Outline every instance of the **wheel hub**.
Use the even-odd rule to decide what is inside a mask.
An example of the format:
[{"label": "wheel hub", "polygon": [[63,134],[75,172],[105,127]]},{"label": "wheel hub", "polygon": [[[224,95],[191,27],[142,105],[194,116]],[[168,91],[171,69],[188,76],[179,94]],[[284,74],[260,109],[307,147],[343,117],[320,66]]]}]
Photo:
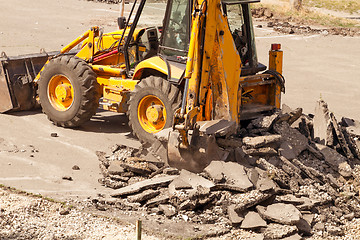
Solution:
[{"label": "wheel hub", "polygon": [[146,115],[147,119],[151,122],[156,123],[160,120],[163,119],[163,107],[160,105],[151,105],[153,106],[149,106],[146,111]]},{"label": "wheel hub", "polygon": [[62,101],[63,102],[70,99],[71,97],[71,87],[65,84],[61,84],[57,86],[56,85],[55,94],[56,98]]},{"label": "wheel hub", "polygon": [[54,75],[50,80],[48,86],[48,98],[52,106],[59,111],[65,111],[69,109],[72,105],[74,96],[74,92],[71,81],[65,76],[63,75]]},{"label": "wheel hub", "polygon": [[155,133],[163,129],[166,123],[166,118],[167,116],[166,109],[163,103],[157,96],[153,95],[148,95],[143,97],[140,101],[138,105],[138,116],[139,122],[142,128],[146,131],[150,133]]}]

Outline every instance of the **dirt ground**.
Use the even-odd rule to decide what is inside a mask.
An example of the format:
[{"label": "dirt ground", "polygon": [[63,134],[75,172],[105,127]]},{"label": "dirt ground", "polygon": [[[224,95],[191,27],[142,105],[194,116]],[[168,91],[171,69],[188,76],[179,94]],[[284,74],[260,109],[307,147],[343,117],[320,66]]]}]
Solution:
[{"label": "dirt ground", "polygon": [[[109,191],[96,182],[100,175],[97,158],[95,154],[95,150],[109,151],[109,146],[119,143],[139,148],[140,143],[132,137],[124,115],[99,111],[88,123],[76,130],[59,128],[52,125],[40,111],[32,111],[0,115],[0,183],[9,186],[61,200],[70,199],[81,200],[101,194],[107,195]],[[281,43],[284,51],[284,75],[286,79],[286,94],[282,96],[283,102],[293,108],[302,107],[307,114],[313,112],[316,100],[323,98],[338,118],[344,116],[360,120],[359,100],[360,96],[360,37],[347,37],[327,35],[305,35],[281,34],[268,27],[266,22],[255,21],[256,42],[259,61],[267,65],[268,53],[271,43]],[[58,50],[94,25],[104,26],[105,31],[116,30],[116,19],[118,15],[118,6],[79,0],[40,0],[34,1],[26,0],[0,1],[0,14],[3,19],[0,23],[0,52],[4,51],[10,56],[38,52],[42,47],[49,51]],[[71,176],[73,181],[62,180],[63,176]],[[151,14],[158,14],[160,11],[157,6]],[[78,165],[80,170],[72,170],[73,165]],[[51,137],[51,133],[57,132],[58,137]]]}]

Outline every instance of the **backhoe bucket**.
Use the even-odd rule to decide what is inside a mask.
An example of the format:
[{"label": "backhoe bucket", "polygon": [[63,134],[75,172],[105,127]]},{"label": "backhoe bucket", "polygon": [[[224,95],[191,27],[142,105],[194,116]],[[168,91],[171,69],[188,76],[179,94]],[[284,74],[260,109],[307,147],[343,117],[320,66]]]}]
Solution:
[{"label": "backhoe bucket", "polygon": [[220,149],[216,143],[215,135],[207,135],[201,136],[197,135],[189,136],[190,140],[190,144],[188,147],[182,146],[181,142],[180,133],[177,131],[172,131],[169,135],[168,143],[167,148],[168,158],[168,162],[169,166],[174,167],[180,169],[185,169],[192,172],[198,173],[202,172],[205,167],[209,165],[211,161],[216,160],[222,160],[222,153]]},{"label": "backhoe bucket", "polygon": [[0,58],[0,114],[11,110],[16,111],[33,109],[36,105],[36,89],[34,84],[34,80],[50,56],[54,56],[60,52],[43,53],[37,54],[22,55],[14,57],[7,57],[3,51]]}]

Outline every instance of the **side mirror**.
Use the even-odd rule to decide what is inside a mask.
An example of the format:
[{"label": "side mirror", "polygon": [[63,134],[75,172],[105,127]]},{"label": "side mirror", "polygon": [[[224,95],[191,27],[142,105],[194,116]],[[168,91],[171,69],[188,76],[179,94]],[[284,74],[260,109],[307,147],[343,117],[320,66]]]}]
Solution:
[{"label": "side mirror", "polygon": [[118,25],[119,29],[124,29],[126,24],[126,18],[124,17],[118,17],[117,21],[118,19]]}]

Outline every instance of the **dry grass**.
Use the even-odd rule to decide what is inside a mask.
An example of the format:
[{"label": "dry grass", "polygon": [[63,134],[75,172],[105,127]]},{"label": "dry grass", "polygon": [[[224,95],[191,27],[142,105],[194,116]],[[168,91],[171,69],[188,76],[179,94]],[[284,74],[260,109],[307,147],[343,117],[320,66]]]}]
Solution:
[{"label": "dry grass", "polygon": [[[252,7],[254,8],[265,7],[270,9],[274,14],[277,17],[288,19],[290,21],[294,21],[303,24],[314,24],[332,28],[332,27],[353,28],[360,29],[360,25],[358,21],[353,20],[344,18],[341,18],[309,10],[306,6],[299,11],[293,10],[288,6],[284,5],[258,4],[253,4]],[[308,1],[320,1],[318,2],[329,1],[329,2],[332,0],[305,0]],[[359,2],[360,0],[351,0]],[[336,2],[339,0],[333,0]]]},{"label": "dry grass", "polygon": [[330,10],[341,11],[351,13],[355,13],[359,11],[360,11],[360,0],[304,0],[303,2],[304,6],[309,7],[313,7],[324,8]]}]

